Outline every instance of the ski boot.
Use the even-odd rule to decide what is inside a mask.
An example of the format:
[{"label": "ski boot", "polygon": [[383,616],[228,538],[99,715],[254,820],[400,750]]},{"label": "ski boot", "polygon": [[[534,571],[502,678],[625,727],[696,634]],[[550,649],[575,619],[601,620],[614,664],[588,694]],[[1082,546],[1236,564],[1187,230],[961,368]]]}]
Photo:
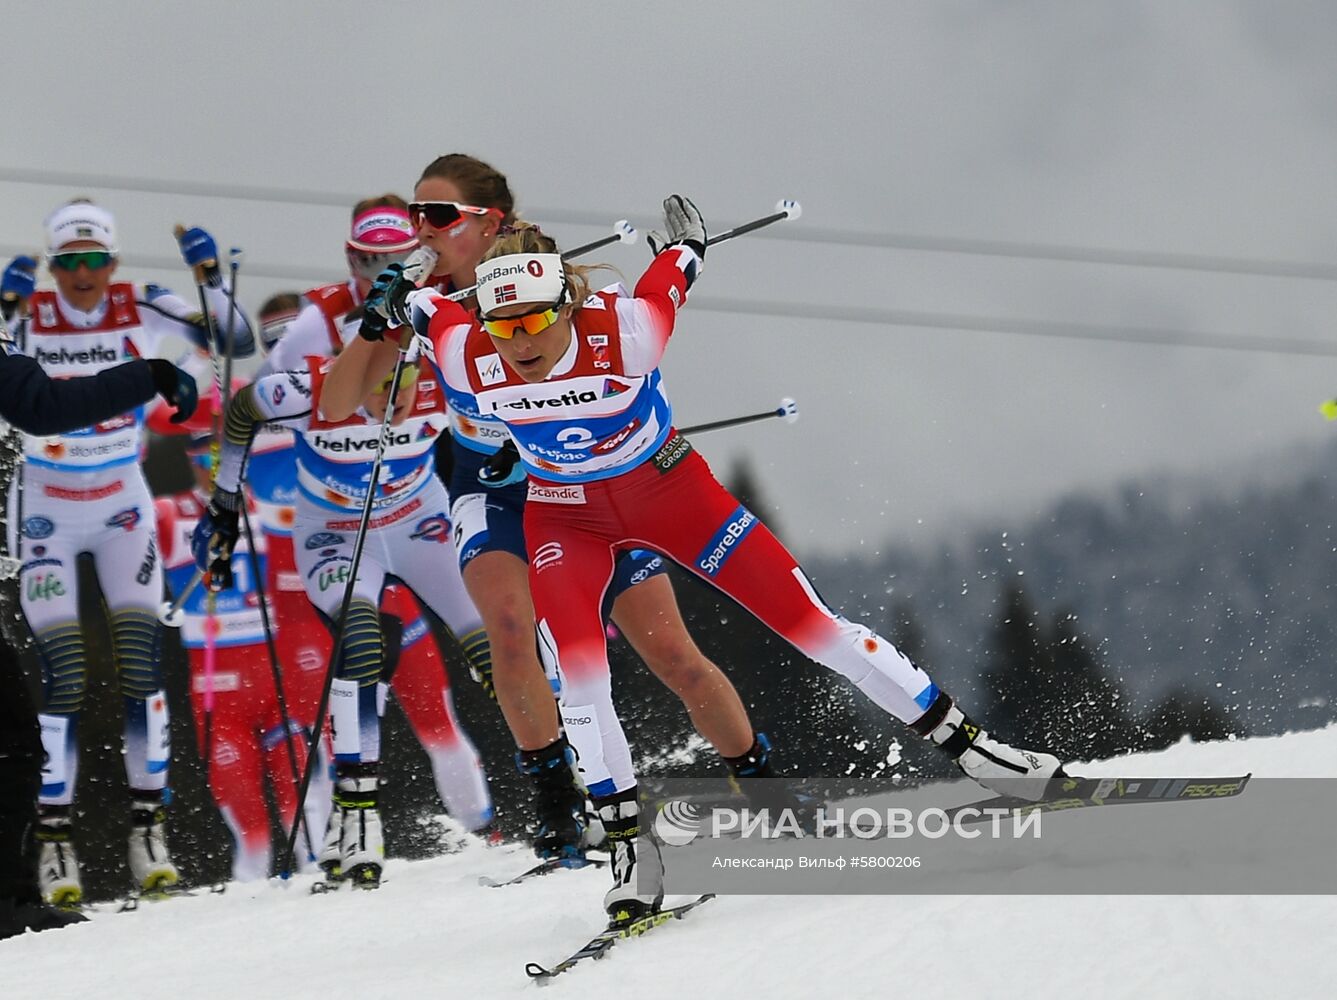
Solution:
[{"label": "ski boot", "polygon": [[35,836],[39,849],[38,882],[41,899],[52,906],[75,910],[82,904],[83,896],[78,862],[72,843],[72,825],[69,806],[44,807],[40,808],[40,817]]},{"label": "ski boot", "polygon": [[336,802],[331,808],[323,841],[317,860],[318,867],[324,874],[325,881],[331,883],[338,882],[342,877],[342,843],[343,811]]},{"label": "ski boot", "polygon": [[178,887],[180,878],[178,870],[171,860],[166,843],[164,825],[166,814],[161,792],[134,791],[132,795],[131,814],[131,832],[129,838],[129,867],[136,886],[141,893],[150,894],[167,893]]},{"label": "ski boot", "polygon": [[815,831],[816,823],[815,815],[817,802],[810,797],[807,802],[786,786],[784,781],[776,775],[772,767],[772,745],[766,733],[756,732],[752,746],[743,756],[722,758],[730,772],[729,784],[736,792],[745,796],[752,811],[758,813],[766,811],[772,826],[779,823],[785,810],[789,810],[798,826],[809,832]]},{"label": "ski boot", "polygon": [[533,838],[533,849],[539,858],[583,858],[584,838],[588,830],[583,796],[572,767],[574,755],[563,735],[552,744],[538,750],[517,752],[517,766],[520,772],[533,778],[537,792],[538,821]]},{"label": "ski boot", "polygon": [[993,738],[963,712],[945,692],[939,691],[935,700],[921,718],[910,726],[914,731],[934,744],[954,761],[966,775],[987,789],[998,794],[1038,801],[1044,798],[1054,779],[1063,776],[1061,762],[1054,755],[1015,748]]},{"label": "ski boot", "polygon": [[664,896],[662,860],[658,846],[651,836],[639,837],[639,807],[637,789],[633,787],[612,796],[595,800],[596,811],[603,823],[611,856],[613,887],[605,894],[604,905],[610,928],[623,927],[659,910]]},{"label": "ski boot", "polygon": [[375,764],[340,765],[334,798],[335,810],[342,814],[340,866],[341,878],[358,888],[373,889],[379,887],[384,864],[384,849],[382,825],[378,807],[378,780]]}]

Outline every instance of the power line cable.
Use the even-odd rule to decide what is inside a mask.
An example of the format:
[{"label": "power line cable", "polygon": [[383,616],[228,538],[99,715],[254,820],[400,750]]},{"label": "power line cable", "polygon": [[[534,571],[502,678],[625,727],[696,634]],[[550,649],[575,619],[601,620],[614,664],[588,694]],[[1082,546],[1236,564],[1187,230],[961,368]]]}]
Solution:
[{"label": "power line cable", "polygon": [[690,310],[707,311],[769,317],[978,332],[1154,346],[1185,347],[1308,356],[1337,357],[1337,342],[1246,334],[1232,334],[1150,327],[1130,327],[1117,325],[863,307],[818,305],[809,303],[773,303],[757,300],[718,298],[693,295]]},{"label": "power line cable", "polygon": [[[1300,339],[1155,328],[1146,328],[1075,322],[806,303],[782,303],[743,299],[705,296],[693,295],[690,310],[778,318],[976,332],[1122,343],[1144,346],[1174,346],[1307,356],[1337,356],[1337,343]],[[301,288],[340,278],[333,266],[321,276],[314,267],[248,264],[248,271],[252,276],[294,281]],[[125,266],[162,270],[181,270],[180,258],[144,255],[121,255]],[[11,256],[33,252],[29,248],[0,243],[0,255]]]},{"label": "power line cable", "polygon": [[[1337,263],[1119,249],[1114,248],[938,236],[791,225],[756,234],[755,238],[792,242],[1034,260],[1308,280],[1337,281]],[[347,209],[363,196],[276,187],[123,176],[107,176],[73,172],[0,167],[0,182],[140,192]],[[586,211],[534,208],[525,210],[527,216],[555,223],[604,227],[608,219]]]}]

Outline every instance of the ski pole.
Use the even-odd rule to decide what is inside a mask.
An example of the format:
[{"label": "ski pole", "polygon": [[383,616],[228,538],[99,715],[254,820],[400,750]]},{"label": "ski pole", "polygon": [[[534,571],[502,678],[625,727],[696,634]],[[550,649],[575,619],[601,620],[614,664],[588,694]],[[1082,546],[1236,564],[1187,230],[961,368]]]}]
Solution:
[{"label": "ski pole", "polygon": [[[626,219],[616,221],[610,235],[576,247],[561,254],[563,260],[573,259],[616,242],[633,243],[638,239],[638,232]],[[444,296],[448,301],[463,301],[474,294],[477,286],[475,285]]]},{"label": "ski pole", "polygon": [[[297,808],[292,826],[288,833],[280,871],[280,878],[289,878],[293,869],[296,839],[317,758],[317,750],[322,735],[333,680],[342,663],[344,632],[378,487],[383,459],[391,433],[394,411],[407,354],[402,348],[398,352],[390,383],[385,410],[368,480],[367,491],[355,536],[348,578],[335,627],[334,644],[325,675],[298,795]],[[420,248],[406,259],[403,272],[415,285],[429,276],[436,259],[436,254],[427,248]]]},{"label": "ski pole", "polygon": [[[292,729],[292,722],[288,711],[282,677],[282,670],[268,609],[263,567],[260,562],[246,503],[243,499],[240,513],[248,548],[248,557],[254,581],[280,717],[295,793],[298,788],[300,780]],[[236,300],[239,268],[244,253],[240,248],[232,247],[229,256],[230,279],[228,293],[227,347],[225,357],[223,383],[230,390],[235,337]],[[315,853],[309,824],[302,824],[310,858],[314,861]],[[215,449],[221,449],[221,442],[215,438]],[[221,423],[225,424],[226,403]],[[224,399],[230,398],[230,392],[225,393]]]},{"label": "ski pole", "polygon": [[680,429],[680,433],[686,434],[706,432],[774,418],[782,418],[787,423],[795,423],[799,416],[797,405],[794,399],[786,397],[781,400],[777,408],[758,413],[689,426]]},{"label": "ski pole", "polygon": [[170,628],[181,628],[184,614],[183,609],[185,604],[203,579],[204,571],[197,568],[188,584],[172,602],[163,602],[159,610],[158,619],[161,624]]},{"label": "ski pole", "polygon": [[712,246],[761,229],[780,221],[798,219],[801,215],[801,206],[798,201],[791,199],[781,199],[776,205],[775,213],[738,226],[732,229],[708,238],[705,246]]},{"label": "ski pole", "polygon": [[[241,520],[248,547],[248,555],[255,582],[258,603],[278,706],[290,770],[295,792],[300,788],[301,778],[293,738],[293,726],[288,710],[283,682],[282,669],[268,607],[264,571],[259,559],[254,536],[246,504],[242,503]],[[299,813],[294,819],[302,825],[310,860],[315,860],[316,854],[310,826]]]},{"label": "ski pole", "polygon": [[[798,409],[795,401],[787,397],[781,400],[777,408],[758,413],[680,428],[679,434],[700,433],[779,417],[792,424],[798,420]],[[489,456],[480,469],[478,475],[479,481],[488,486],[502,485],[513,471],[520,458],[514,439],[508,439],[498,451]]]},{"label": "ski pole", "polygon": [[[22,556],[25,515],[24,510],[24,482],[26,465],[23,433],[14,427],[9,439],[14,454],[13,475],[15,499],[14,549],[7,556],[0,579],[7,579],[21,574],[23,562]],[[16,293],[9,293],[3,305],[17,310],[19,316],[14,345],[19,352],[25,351],[29,320],[28,299],[18,297]]]},{"label": "ski pole", "polygon": [[[205,641],[203,663],[204,689],[202,699],[205,718],[204,733],[204,759],[206,784],[212,783],[213,715],[215,704],[214,676],[216,665],[218,626],[212,567],[208,574],[204,636]],[[216,409],[214,420],[214,439],[211,449],[214,472],[216,476],[219,456],[223,391],[223,372],[218,355],[217,335],[205,290],[208,280],[208,269],[219,267],[216,259],[204,260],[192,269],[200,306],[202,321],[205,327],[206,341],[214,372],[214,385],[211,397]],[[177,224],[172,232],[179,243],[186,231],[183,225]]]}]

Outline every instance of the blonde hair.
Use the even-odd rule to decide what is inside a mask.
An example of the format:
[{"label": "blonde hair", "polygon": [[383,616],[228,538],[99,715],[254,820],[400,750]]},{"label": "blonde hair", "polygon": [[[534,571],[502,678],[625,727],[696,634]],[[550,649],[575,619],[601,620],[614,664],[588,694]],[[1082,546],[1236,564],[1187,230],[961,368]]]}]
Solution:
[{"label": "blonde hair", "polygon": [[[542,231],[538,225],[524,220],[517,220],[510,225],[503,228],[494,244],[484,255],[483,261],[512,254],[560,253],[556,241]],[[610,264],[578,265],[563,260],[563,267],[569,294],[569,301],[578,306],[591,294],[592,286],[589,275],[597,270],[613,270]]]}]

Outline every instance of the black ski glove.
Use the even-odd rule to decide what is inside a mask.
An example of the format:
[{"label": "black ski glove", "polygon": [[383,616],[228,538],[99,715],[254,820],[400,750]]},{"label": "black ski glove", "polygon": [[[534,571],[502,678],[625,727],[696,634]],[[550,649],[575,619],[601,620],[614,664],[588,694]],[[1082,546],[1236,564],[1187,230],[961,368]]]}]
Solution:
[{"label": "black ski glove", "polygon": [[402,263],[397,262],[390,265],[379,274],[371,286],[364,303],[362,321],[358,331],[359,336],[369,341],[380,341],[391,326],[404,326],[410,324],[407,296],[417,288],[412,281],[405,277]]},{"label": "black ski glove", "polygon": [[196,564],[203,574],[203,582],[207,590],[218,592],[230,588],[233,583],[231,559],[239,539],[240,506],[243,501],[241,494],[215,490],[204,514],[198,521],[192,534],[191,547]]},{"label": "black ski glove", "polygon": [[479,470],[477,477],[484,486],[495,488],[512,485],[526,479],[526,472],[514,441],[509,439],[499,450],[488,458]]},{"label": "black ski glove", "polygon": [[152,358],[147,360],[156,392],[177,411],[170,418],[170,422],[180,424],[190,418],[195,411],[198,403],[198,390],[194,378],[179,367],[163,359]]}]

